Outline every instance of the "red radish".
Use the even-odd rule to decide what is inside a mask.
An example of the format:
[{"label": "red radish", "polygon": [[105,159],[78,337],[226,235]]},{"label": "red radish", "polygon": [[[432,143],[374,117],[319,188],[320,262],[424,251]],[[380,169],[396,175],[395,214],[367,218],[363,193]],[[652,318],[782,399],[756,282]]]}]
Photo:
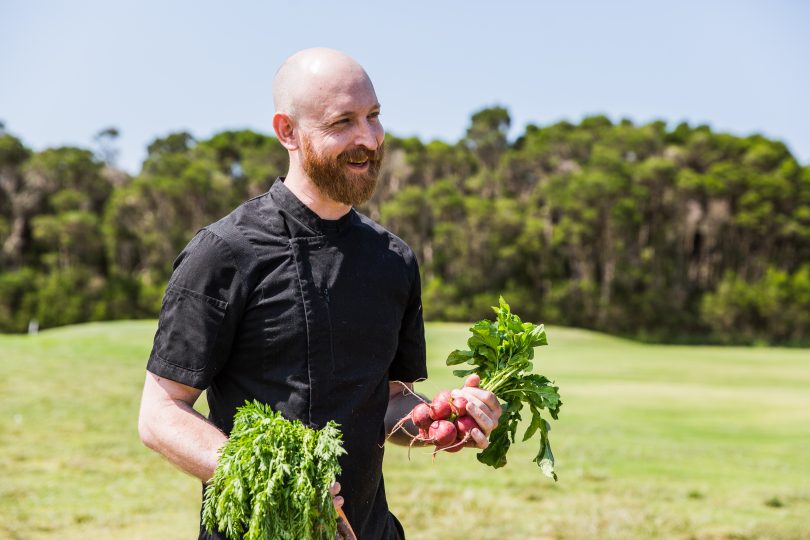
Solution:
[{"label": "red radish", "polygon": [[420,403],[414,407],[410,414],[410,418],[417,427],[421,429],[427,429],[433,421],[431,407],[424,403]]},{"label": "red radish", "polygon": [[448,446],[438,447],[436,451],[458,452],[465,446],[471,437],[471,430],[478,427],[477,423],[469,416],[461,416],[455,420],[456,434],[456,439],[453,444]]},{"label": "red radish", "polygon": [[435,397],[433,401],[433,402],[440,401],[445,401],[449,402],[450,401],[452,397],[451,392],[450,390],[441,390]]},{"label": "red radish", "polygon": [[453,453],[457,452],[463,449],[469,437],[463,435],[459,430],[459,425],[456,421],[456,439],[453,444],[447,447],[437,449],[437,451],[441,450]]},{"label": "red radish", "polygon": [[453,412],[451,404],[451,395],[449,391],[441,391],[434,399],[431,404],[431,408],[433,412],[433,420],[443,420],[448,419]]},{"label": "red radish", "polygon": [[439,447],[452,445],[456,438],[456,428],[453,423],[445,420],[436,420],[431,425],[429,429],[429,434],[431,441]]},{"label": "red radish", "polygon": [[451,403],[453,411],[457,417],[465,416],[467,413],[466,407],[467,405],[467,400],[463,397],[459,396],[452,398],[452,403]]},{"label": "red radish", "polygon": [[455,424],[457,429],[459,438],[464,439],[465,443],[471,436],[470,433],[474,428],[478,428],[478,425],[472,417],[468,416],[462,416],[457,419]]},{"label": "red radish", "polygon": [[[425,402],[417,404],[410,413],[400,420],[392,429],[391,434],[400,429],[410,420],[418,429],[418,435],[411,435],[411,446],[416,443],[435,444],[434,458],[439,451],[458,452],[466,445],[471,437],[470,431],[479,426],[467,413],[468,400],[461,395],[454,397],[449,390],[443,390],[429,403]],[[465,382],[466,387],[478,387],[481,378],[473,374]]]},{"label": "red radish", "polygon": [[450,417],[453,412],[451,404],[449,402],[443,401],[436,402],[434,401],[431,406],[433,414],[433,418],[436,420],[446,420]]},{"label": "red radish", "polygon": [[[391,429],[387,438],[389,438],[398,431],[401,430],[410,436],[414,440],[426,440],[427,436],[422,436],[422,430],[426,432],[433,420],[433,412],[431,407],[426,401],[418,404],[404,417],[397,422]],[[415,437],[404,427],[408,421],[412,421],[419,431],[419,435]]]}]

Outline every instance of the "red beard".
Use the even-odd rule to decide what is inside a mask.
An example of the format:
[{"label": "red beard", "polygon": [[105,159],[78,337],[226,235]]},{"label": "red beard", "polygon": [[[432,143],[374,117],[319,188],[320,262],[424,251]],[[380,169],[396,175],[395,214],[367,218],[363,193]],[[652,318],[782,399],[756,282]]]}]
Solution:
[{"label": "red beard", "polygon": [[[337,202],[353,206],[359,205],[369,200],[374,192],[379,174],[384,153],[383,143],[375,150],[359,147],[343,152],[333,159],[316,154],[308,138],[302,137],[302,163],[304,171],[313,182],[323,195]],[[356,161],[368,158],[368,165],[366,170],[362,172],[352,172],[349,168],[349,161]]]}]

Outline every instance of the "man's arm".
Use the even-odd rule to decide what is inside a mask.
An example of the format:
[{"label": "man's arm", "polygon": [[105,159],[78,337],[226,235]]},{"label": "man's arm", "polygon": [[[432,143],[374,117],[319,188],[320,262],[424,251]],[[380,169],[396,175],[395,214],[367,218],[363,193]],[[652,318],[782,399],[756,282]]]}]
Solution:
[{"label": "man's arm", "polygon": [[[139,434],[142,441],[149,448],[161,454],[180,469],[206,483],[213,477],[217,464],[219,449],[227,442],[227,437],[215,426],[192,408],[201,393],[198,389],[160,377],[147,371],[142,398],[139,419]],[[329,487],[335,509],[340,508],[344,503],[343,497],[339,496],[340,484],[336,482]]]},{"label": "man's arm", "polygon": [[225,435],[192,407],[201,393],[201,390],[147,372],[143,391],[138,425],[140,438],[147,447],[161,454],[177,467],[205,482],[209,481],[213,475],[217,463],[218,451],[227,440]]},{"label": "man's arm", "polygon": [[406,422],[400,429],[393,433],[391,433],[395,425],[403,418],[418,404],[424,401],[430,401],[426,398],[420,399],[414,391],[413,383],[405,383],[398,381],[389,381],[389,399],[385,417],[385,430],[387,435],[390,435],[388,440],[394,443],[406,446],[410,444],[412,439],[412,435],[416,435],[419,431],[411,421]]}]

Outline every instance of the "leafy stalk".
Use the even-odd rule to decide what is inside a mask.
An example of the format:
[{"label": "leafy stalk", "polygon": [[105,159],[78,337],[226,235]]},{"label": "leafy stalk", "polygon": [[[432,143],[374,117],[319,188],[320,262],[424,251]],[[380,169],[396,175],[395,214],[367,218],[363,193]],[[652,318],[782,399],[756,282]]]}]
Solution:
[{"label": "leafy stalk", "polygon": [[237,409],[230,437],[222,449],[214,475],[206,489],[202,520],[209,533],[217,528],[233,540],[297,540],[303,538],[335,538],[337,515],[328,489],[340,472],[338,457],[345,454],[338,425],[331,421],[319,431],[304,426],[300,421],[289,421],[268,406],[255,401]]},{"label": "leafy stalk", "polygon": [[447,366],[469,364],[472,368],[453,371],[456,376],[465,377],[471,374],[478,374],[481,379],[480,387],[493,392],[503,403],[503,412],[498,426],[490,435],[490,446],[476,456],[483,463],[498,468],[506,464],[506,454],[515,439],[523,407],[527,405],[531,412],[531,421],[523,437],[524,441],[539,433],[540,448],[534,460],[545,475],[557,480],[554,468],[554,459],[548,436],[550,425],[542,416],[540,411],[545,408],[551,417],[556,420],[562,403],[556,386],[546,377],[533,373],[534,348],[548,344],[544,326],[522,321],[517,315],[511,313],[509,306],[501,296],[498,307],[493,307],[496,317],[494,321],[482,320],[474,324],[470,330],[472,334],[467,343],[469,350],[454,350],[447,358]]}]

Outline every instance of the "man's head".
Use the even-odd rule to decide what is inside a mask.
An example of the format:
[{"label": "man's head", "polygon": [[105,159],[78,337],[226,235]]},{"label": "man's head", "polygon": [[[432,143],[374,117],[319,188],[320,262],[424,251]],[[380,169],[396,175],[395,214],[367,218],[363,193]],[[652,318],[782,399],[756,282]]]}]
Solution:
[{"label": "man's head", "polygon": [[276,112],[273,119],[273,125],[280,142],[288,149],[290,156],[290,174],[301,174],[310,179],[323,195],[343,204],[356,205],[366,201],[373,193],[383,154],[384,131],[379,120],[380,107],[372,84],[364,69],[346,54],[330,49],[317,48],[300,51],[286,60],[276,74],[273,85],[273,95]]}]

